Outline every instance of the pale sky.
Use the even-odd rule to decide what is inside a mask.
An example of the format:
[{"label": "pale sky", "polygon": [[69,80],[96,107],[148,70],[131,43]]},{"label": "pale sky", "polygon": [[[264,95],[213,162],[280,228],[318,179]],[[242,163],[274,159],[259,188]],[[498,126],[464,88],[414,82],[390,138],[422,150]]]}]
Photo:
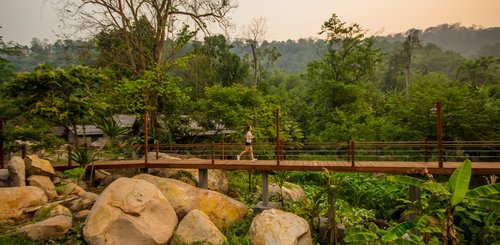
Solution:
[{"label": "pale sky", "polygon": [[[252,19],[262,17],[266,19],[268,34],[266,40],[281,40],[316,37],[323,22],[329,19],[333,12],[337,14],[342,21],[349,23],[357,23],[373,34],[387,34],[403,32],[411,28],[423,29],[445,23],[451,24],[460,23],[464,26],[500,27],[500,0],[239,0],[239,7],[231,12],[231,16],[237,29],[231,35],[236,38],[241,32],[240,28],[251,23]],[[60,26],[52,4],[53,0],[0,0],[0,32],[4,41],[12,41],[28,45],[33,37],[55,41],[61,32]]]}]

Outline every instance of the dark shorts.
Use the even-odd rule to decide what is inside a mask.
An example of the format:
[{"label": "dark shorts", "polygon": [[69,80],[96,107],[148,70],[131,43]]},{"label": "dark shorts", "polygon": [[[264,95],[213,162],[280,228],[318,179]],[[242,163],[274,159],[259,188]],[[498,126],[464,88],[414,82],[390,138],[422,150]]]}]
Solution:
[{"label": "dark shorts", "polygon": [[247,142],[245,142],[246,147],[247,146],[251,146],[251,143]]}]

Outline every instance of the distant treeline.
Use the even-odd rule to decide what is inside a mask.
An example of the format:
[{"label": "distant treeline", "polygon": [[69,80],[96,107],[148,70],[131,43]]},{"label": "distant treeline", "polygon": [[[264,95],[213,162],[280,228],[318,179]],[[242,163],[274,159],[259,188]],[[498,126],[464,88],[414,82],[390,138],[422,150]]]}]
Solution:
[{"label": "distant treeline", "polygon": [[[476,26],[470,27],[465,27],[458,24],[444,24],[421,30],[420,40],[423,45],[431,44],[435,45],[444,52],[451,51],[459,54],[465,58],[477,58],[487,56],[500,57],[500,27],[482,28]],[[41,63],[48,63],[55,67],[65,67],[78,64],[91,65],[96,63],[98,53],[95,48],[96,44],[92,41],[70,40],[59,40],[53,43],[33,37],[30,45],[23,47],[22,55],[9,58],[15,71],[32,71],[35,66]],[[320,58],[326,52],[325,40],[308,38],[306,39],[279,41],[264,41],[261,46],[274,47],[280,56],[271,66],[286,73],[300,73],[305,71],[309,62]],[[376,46],[385,52],[392,53],[400,47],[405,38],[405,32],[391,35],[376,37]],[[241,57],[250,56],[251,50],[244,40],[235,40],[230,44],[234,47],[230,51]],[[187,53],[194,45],[187,45]]]}]

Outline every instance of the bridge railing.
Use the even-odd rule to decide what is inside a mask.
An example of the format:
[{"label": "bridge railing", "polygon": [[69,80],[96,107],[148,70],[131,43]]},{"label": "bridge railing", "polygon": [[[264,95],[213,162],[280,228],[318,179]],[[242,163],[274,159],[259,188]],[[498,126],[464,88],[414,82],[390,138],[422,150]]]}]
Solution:
[{"label": "bridge railing", "polygon": [[[470,158],[473,162],[500,162],[500,141],[445,141],[442,145],[442,157],[438,148],[438,141],[409,141],[387,142],[361,142],[348,141],[344,142],[302,142],[298,143],[280,142],[280,144],[264,144],[257,142],[253,147],[255,157],[260,160],[276,160],[278,165],[282,160],[327,161],[348,161],[354,166],[356,161],[400,161],[423,162],[436,162],[441,158],[445,162],[460,162]],[[240,143],[213,142],[202,144],[149,144],[149,159],[163,158],[162,154],[166,154],[172,157],[210,159],[214,161],[219,159],[232,160],[243,151],[244,145]],[[114,149],[102,148],[98,150],[89,146],[87,146],[97,152],[96,160],[133,159],[142,159],[146,151],[143,145],[129,145]],[[72,162],[67,156],[74,154],[75,149],[68,147],[67,152],[56,159],[59,164],[66,164],[71,168]],[[22,147],[22,156],[26,156],[26,147]],[[247,154],[241,159],[251,159]]]},{"label": "bridge railing", "polygon": [[[437,141],[409,141],[387,142],[359,142],[349,141],[347,142],[327,142],[315,143],[311,142],[295,143],[265,144],[256,143],[253,147],[255,157],[261,160],[306,160],[329,161],[346,161],[350,162],[361,161],[401,161],[424,162],[435,162],[439,160],[440,156]],[[236,155],[240,154],[244,148],[244,144],[233,143],[215,142],[210,144],[162,144],[149,146],[151,152],[155,147],[158,153],[165,153],[172,156],[187,157],[195,157],[205,159],[236,159]],[[443,149],[442,158],[444,162],[452,162],[463,161],[467,159],[478,162],[493,162],[500,161],[500,141],[451,141],[447,142],[443,142]],[[249,156],[242,156],[243,159],[249,159]]]}]

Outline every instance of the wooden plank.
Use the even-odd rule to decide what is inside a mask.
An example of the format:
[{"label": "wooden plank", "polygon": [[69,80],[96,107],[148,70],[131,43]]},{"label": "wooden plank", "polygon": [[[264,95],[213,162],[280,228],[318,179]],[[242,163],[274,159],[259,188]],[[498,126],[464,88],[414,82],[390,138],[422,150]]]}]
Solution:
[{"label": "wooden plank", "polygon": [[[356,167],[351,167],[350,162],[342,161],[292,161],[288,160],[280,162],[280,166],[277,166],[275,160],[259,160],[253,164],[250,160],[216,160],[213,166],[210,159],[154,159],[149,161],[147,167],[154,168],[185,168],[198,169],[202,168],[211,169],[242,170],[263,170],[286,171],[321,171],[325,168],[336,171],[355,172],[367,172],[396,173],[405,174],[420,168],[427,168],[430,173],[435,174],[451,174],[462,162],[445,162],[443,169],[438,167],[438,162],[432,162],[426,163],[422,162],[382,161],[368,161],[356,162]],[[144,167],[144,160],[111,160],[106,161],[98,161],[94,162],[94,169],[108,169],[139,168]],[[475,162],[472,164],[473,174],[500,174],[500,162]],[[71,168],[64,164],[52,164],[56,170],[65,170]]]}]

